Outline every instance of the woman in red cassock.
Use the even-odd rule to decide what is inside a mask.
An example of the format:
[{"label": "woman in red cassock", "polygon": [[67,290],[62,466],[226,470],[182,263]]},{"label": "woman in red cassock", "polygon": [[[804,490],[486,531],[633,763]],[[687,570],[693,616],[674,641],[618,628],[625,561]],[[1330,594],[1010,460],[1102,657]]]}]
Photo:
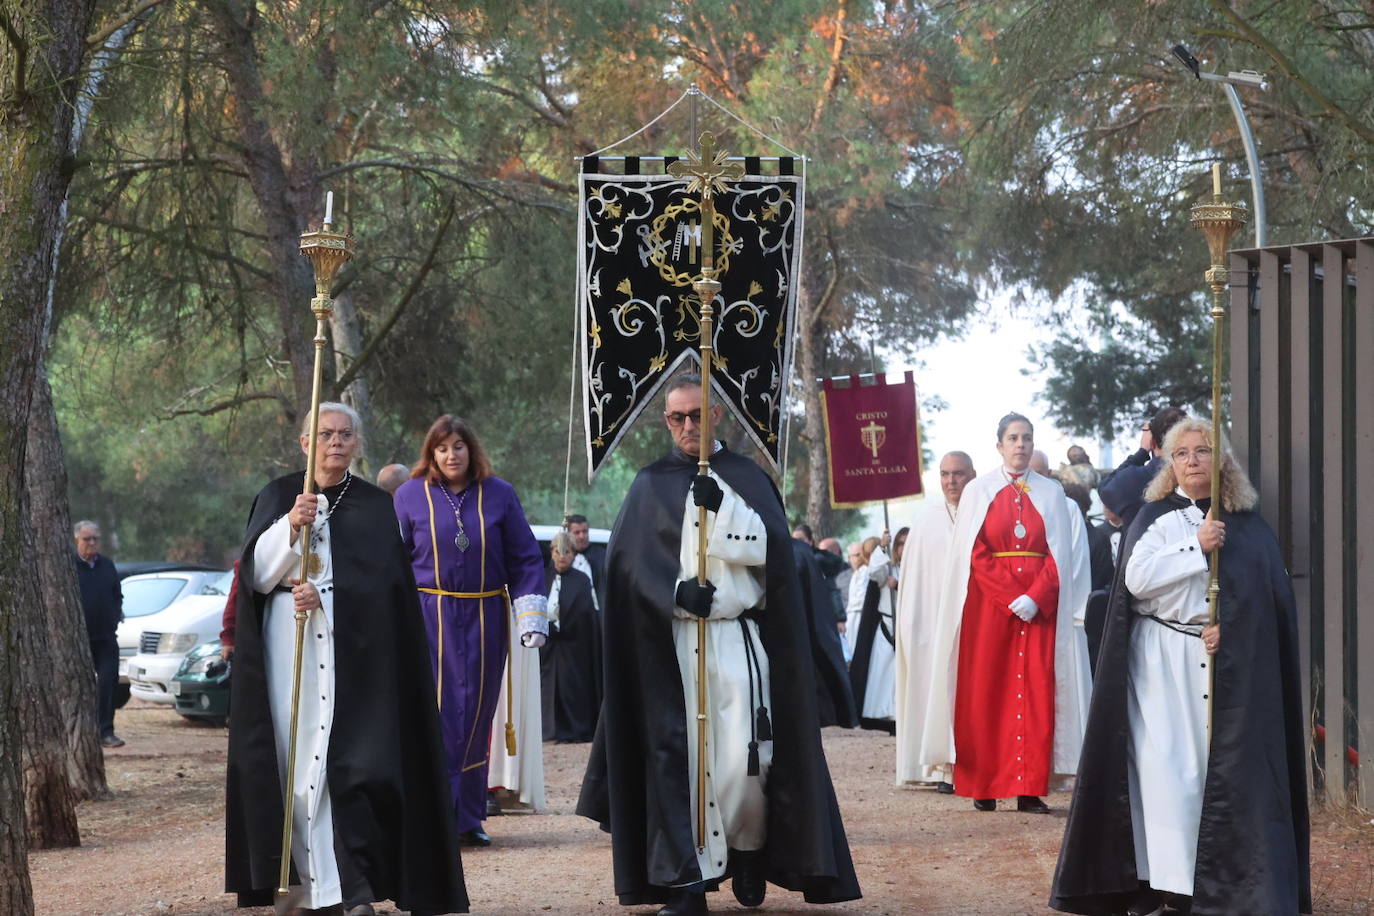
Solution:
[{"label": "woman in red cassock", "polygon": [[[1004,465],[970,483],[962,498],[951,550],[951,566],[941,606],[937,647],[950,656],[949,677],[936,678],[926,725],[929,755],[948,759],[921,761],[930,765],[953,764],[955,793],[972,798],[979,811],[995,811],[997,798],[1017,797],[1018,810],[1044,814],[1051,775],[1075,772],[1091,682],[1073,647],[1086,603],[1088,582],[1070,558],[1072,540],[1065,498],[1060,484],[1029,469],[1034,430],[1029,420],[1013,412],[999,422],[997,447]],[[942,730],[954,739],[936,740]]]}]

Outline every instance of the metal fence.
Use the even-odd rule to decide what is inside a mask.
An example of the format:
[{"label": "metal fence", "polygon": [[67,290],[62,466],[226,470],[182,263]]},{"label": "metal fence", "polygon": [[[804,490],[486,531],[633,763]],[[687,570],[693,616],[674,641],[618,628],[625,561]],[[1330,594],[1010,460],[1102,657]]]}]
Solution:
[{"label": "metal fence", "polygon": [[1240,250],[1231,252],[1231,408],[1233,444],[1260,492],[1262,513],[1276,530],[1297,594],[1305,702],[1313,727],[1312,786],[1329,801],[1374,807],[1374,237],[1354,240]]}]

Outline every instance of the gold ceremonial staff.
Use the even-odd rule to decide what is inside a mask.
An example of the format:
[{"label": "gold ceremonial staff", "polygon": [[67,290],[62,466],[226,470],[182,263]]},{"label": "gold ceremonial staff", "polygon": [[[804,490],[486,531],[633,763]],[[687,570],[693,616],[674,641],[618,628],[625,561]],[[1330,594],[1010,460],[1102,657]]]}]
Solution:
[{"label": "gold ceremonial staff", "polygon": [[[332,192],[320,230],[301,234],[300,252],[311,261],[315,277],[316,295],[310,304],[317,322],[314,341],[315,350],[306,470],[303,493],[310,496],[316,492],[315,469],[326,325],[332,313],[333,301],[329,294],[337,271],[353,255],[353,238],[347,234],[331,232]],[[304,632],[308,614],[297,609],[294,616],[295,625],[290,726],[286,775],[280,871],[277,892],[277,909],[289,908],[289,883],[294,807],[294,785]],[[321,568],[318,557],[313,554],[311,540],[312,524],[305,524],[300,531],[301,559],[299,580],[303,583]]]},{"label": "gold ceremonial staff", "polygon": [[[738,181],[744,174],[742,163],[728,163],[726,152],[717,150],[715,137],[709,132],[702,132],[698,144],[699,153],[688,152],[688,160],[671,163],[666,170],[675,177],[690,179],[686,192],[700,194],[702,274],[692,285],[700,300],[701,418],[698,475],[708,475],[713,444],[710,410],[710,391],[713,345],[713,303],[722,285],[715,279],[714,252],[714,195],[726,191],[725,180]],[[706,694],[706,619],[697,618],[697,731],[698,739],[696,824],[698,850],[706,847],[706,769],[705,756],[707,735]],[[707,581],[707,508],[698,506],[697,579],[703,586]]]},{"label": "gold ceremonial staff", "polygon": [[[1211,201],[1200,202],[1191,208],[1191,225],[1203,232],[1209,248],[1211,265],[1205,274],[1205,280],[1212,292],[1213,344],[1212,389],[1211,395],[1213,452],[1211,476],[1211,507],[1207,516],[1212,519],[1219,518],[1221,505],[1222,423],[1221,389],[1223,365],[1223,333],[1226,315],[1226,295],[1229,283],[1229,271],[1226,265],[1226,257],[1230,239],[1248,221],[1248,213],[1243,204],[1225,203],[1222,194],[1220,164],[1214,163],[1212,171],[1213,192]],[[1220,546],[1209,555],[1209,579],[1207,589],[1209,625],[1217,625],[1219,618],[1219,586],[1220,550]],[[1215,691],[1215,663],[1209,666],[1209,683],[1207,713],[1207,729],[1209,740],[1212,732],[1212,713]]]}]

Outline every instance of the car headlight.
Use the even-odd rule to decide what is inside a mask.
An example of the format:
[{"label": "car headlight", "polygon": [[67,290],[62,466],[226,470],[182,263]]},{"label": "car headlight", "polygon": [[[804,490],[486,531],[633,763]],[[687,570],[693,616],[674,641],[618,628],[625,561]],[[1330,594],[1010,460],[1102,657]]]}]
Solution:
[{"label": "car headlight", "polygon": [[204,675],[208,666],[219,658],[218,654],[195,657],[188,657],[181,667],[178,672],[178,676],[185,675]]},{"label": "car headlight", "polygon": [[177,677],[192,675],[204,676],[207,672],[208,666],[218,661],[220,657],[221,644],[218,640],[202,644],[191,651],[183,661],[177,672]]},{"label": "car headlight", "polygon": [[194,633],[179,634],[175,633],[162,633],[159,639],[157,647],[157,654],[169,654],[184,653],[188,651],[195,645],[197,637]]}]

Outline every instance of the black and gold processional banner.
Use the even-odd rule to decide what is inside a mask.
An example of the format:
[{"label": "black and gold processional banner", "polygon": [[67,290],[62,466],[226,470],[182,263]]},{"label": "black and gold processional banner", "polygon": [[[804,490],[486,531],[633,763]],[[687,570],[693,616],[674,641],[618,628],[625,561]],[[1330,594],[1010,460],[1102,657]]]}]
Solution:
[{"label": "black and gold processional banner", "polygon": [[[691,283],[700,276],[701,234],[698,197],[686,193],[687,181],[664,174],[638,174],[640,159],[626,158],[624,174],[599,174],[600,161],[585,158],[580,183],[578,292],[581,327],[585,427],[590,480],[666,380],[686,362],[699,369],[700,303]],[[715,304],[713,387],[777,469],[779,462],[784,395],[790,368],[790,350],[803,217],[803,178],[791,157],[769,162],[766,175],[758,158],[744,157],[746,176],[715,199],[716,264],[722,288]],[[674,160],[651,159],[656,172]]]}]

